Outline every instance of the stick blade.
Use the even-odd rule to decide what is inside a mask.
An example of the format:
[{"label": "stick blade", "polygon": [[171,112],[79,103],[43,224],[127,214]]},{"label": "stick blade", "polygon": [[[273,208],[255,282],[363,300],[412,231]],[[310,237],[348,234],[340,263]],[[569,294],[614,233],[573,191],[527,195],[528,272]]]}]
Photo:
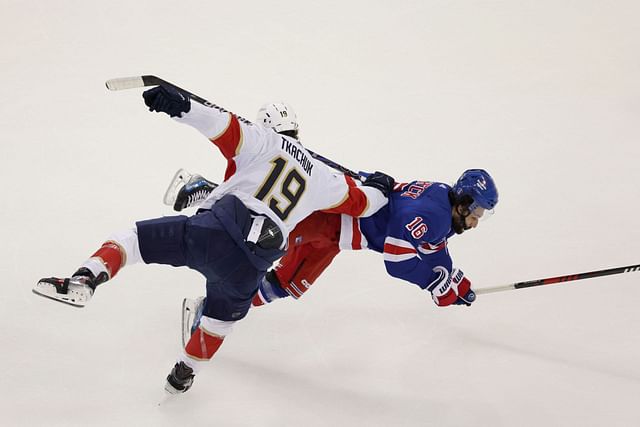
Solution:
[{"label": "stick blade", "polygon": [[165,81],[153,75],[143,75],[141,76],[137,76],[117,78],[111,79],[106,81],[106,87],[110,90],[116,91],[141,87],[155,86],[166,83]]},{"label": "stick blade", "polygon": [[106,87],[110,90],[115,91],[128,89],[141,87],[145,87],[144,81],[142,76],[136,76],[132,77],[127,77],[111,79],[106,81]]}]

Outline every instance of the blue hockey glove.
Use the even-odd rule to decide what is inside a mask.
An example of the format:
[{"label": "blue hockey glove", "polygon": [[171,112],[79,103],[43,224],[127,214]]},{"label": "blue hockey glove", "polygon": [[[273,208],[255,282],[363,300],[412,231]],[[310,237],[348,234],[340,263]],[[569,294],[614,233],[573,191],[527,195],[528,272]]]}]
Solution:
[{"label": "blue hockey glove", "polygon": [[463,295],[459,295],[457,299],[454,303],[454,304],[459,305],[464,305],[469,306],[475,301],[476,297],[476,295],[474,291],[470,289],[468,292]]},{"label": "blue hockey glove", "polygon": [[171,117],[180,117],[182,113],[190,112],[191,105],[189,96],[181,93],[172,87],[166,86],[158,86],[143,92],[144,103],[148,106],[150,111],[163,112],[167,114]]},{"label": "blue hockey glove", "polygon": [[382,192],[385,197],[388,197],[389,193],[392,191],[395,184],[395,180],[390,176],[378,171],[377,171],[367,177],[363,183],[364,186],[369,186],[375,188],[381,192]]}]

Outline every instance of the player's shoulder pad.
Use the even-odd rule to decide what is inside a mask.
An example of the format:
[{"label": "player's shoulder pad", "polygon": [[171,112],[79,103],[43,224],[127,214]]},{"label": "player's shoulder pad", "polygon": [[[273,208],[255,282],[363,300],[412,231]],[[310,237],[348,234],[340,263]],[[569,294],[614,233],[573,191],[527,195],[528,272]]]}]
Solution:
[{"label": "player's shoulder pad", "polygon": [[439,240],[447,236],[451,227],[451,207],[448,196],[450,187],[445,184],[432,182],[415,181],[404,186],[402,190],[394,193],[392,203],[392,215],[394,222],[401,223],[410,223],[418,218],[428,227],[426,239],[428,240],[434,239]]}]

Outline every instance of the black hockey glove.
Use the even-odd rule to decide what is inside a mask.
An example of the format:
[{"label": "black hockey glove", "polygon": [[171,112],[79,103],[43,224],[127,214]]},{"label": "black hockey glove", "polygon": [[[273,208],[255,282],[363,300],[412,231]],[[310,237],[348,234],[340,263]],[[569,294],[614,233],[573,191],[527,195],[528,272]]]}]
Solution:
[{"label": "black hockey glove", "polygon": [[189,112],[191,107],[190,98],[172,87],[166,86],[158,86],[151,89],[147,90],[142,94],[146,105],[149,107],[149,111],[163,112],[167,114],[171,117],[180,117],[182,113]]},{"label": "black hockey glove", "polygon": [[378,171],[368,176],[363,183],[364,186],[369,186],[375,188],[381,192],[382,192],[385,197],[388,197],[389,193],[392,191],[395,184],[395,180],[390,176]]}]

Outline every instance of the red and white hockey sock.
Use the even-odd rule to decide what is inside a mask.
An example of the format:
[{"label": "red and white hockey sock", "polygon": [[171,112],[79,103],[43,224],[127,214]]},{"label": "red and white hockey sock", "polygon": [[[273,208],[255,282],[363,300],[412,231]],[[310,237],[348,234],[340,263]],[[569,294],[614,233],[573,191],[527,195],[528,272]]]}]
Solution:
[{"label": "red and white hockey sock", "polygon": [[96,278],[101,273],[105,271],[110,279],[114,277],[126,261],[126,254],[119,244],[113,241],[107,241],[81,266],[88,268],[93,273]]},{"label": "red and white hockey sock", "polygon": [[234,321],[222,321],[205,316],[201,316],[200,326],[192,335],[178,360],[183,362],[197,373],[215,354],[223,343],[225,336],[231,332]]},{"label": "red and white hockey sock", "polygon": [[198,328],[191,337],[185,348],[187,355],[196,360],[210,360],[222,344],[224,337],[210,334]]},{"label": "red and white hockey sock", "polygon": [[136,227],[112,234],[108,239],[82,266],[89,269],[97,278],[102,272],[106,273],[109,279],[113,278],[121,268],[127,265],[135,264],[143,261],[140,252]]}]

